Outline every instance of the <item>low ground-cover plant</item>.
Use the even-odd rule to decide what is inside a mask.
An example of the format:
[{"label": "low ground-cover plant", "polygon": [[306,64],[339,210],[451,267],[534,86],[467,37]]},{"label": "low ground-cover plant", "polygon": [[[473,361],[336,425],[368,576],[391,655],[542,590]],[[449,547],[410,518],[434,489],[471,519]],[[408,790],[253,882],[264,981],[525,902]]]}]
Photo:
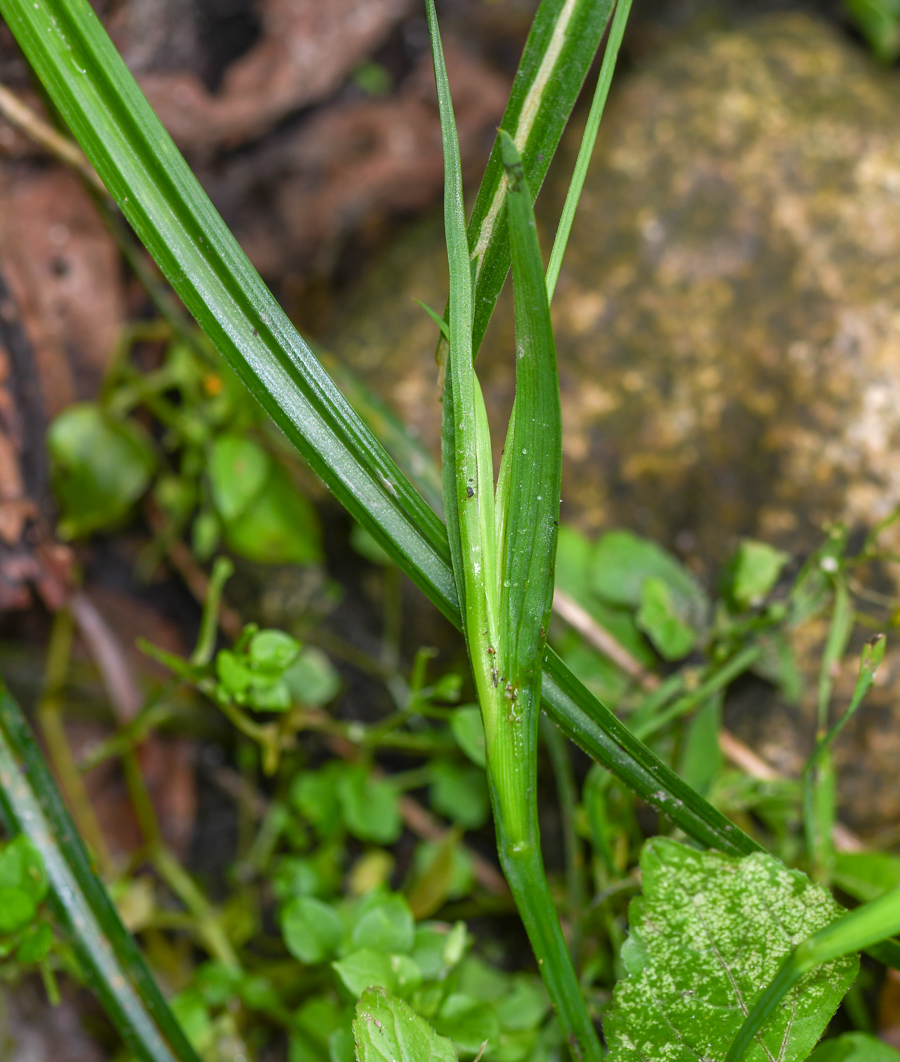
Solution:
[{"label": "low ground-cover plant", "polygon": [[[48,435],[48,447],[54,463],[55,490],[61,506],[60,534],[69,538],[115,526],[128,516],[135,502],[148,492],[161,517],[159,534],[163,543],[189,530],[194,551],[200,560],[208,560],[222,540],[237,555],[262,563],[306,564],[321,559],[320,531],[314,511],[294,485],[278,451],[278,437],[265,437],[266,419],[231,370],[192,332],[190,342],[172,338],[163,323],[137,328],[122,336],[106,377],[99,402],[72,405],[56,418]],[[163,363],[152,372],[141,372],[129,358],[133,343],[165,342]],[[150,413],[161,429],[157,440],[149,436],[138,415]]]},{"label": "low ground-cover plant", "polygon": [[[871,858],[843,867],[832,843],[835,808],[831,742],[870,688],[885,644],[877,637],[864,651],[857,690],[835,727],[828,729],[833,666],[846,652],[853,622],[845,534],[837,528],[784,595],[771,597],[787,559],[759,542],[742,544],[715,608],[692,576],[659,548],[621,532],[591,545],[569,535],[561,559],[571,593],[638,666],[705,653],[700,669],[679,668],[652,692],[639,692],[605,669],[629,724],[622,725],[548,647],[558,520],[560,428],[549,304],[629,5],[619,0],[584,145],[548,271],[542,265],[530,207],[610,14],[608,1],[543,0],[468,229],[451,106],[433,3],[427,3],[444,137],[450,300],[445,320],[444,491],[447,531],[329,380],[234,244],[139,93],[89,8],[78,0],[0,0],[0,10],[129,221],[234,371],[375,542],[465,633],[483,722],[421,697],[401,704],[392,726],[349,729],[342,735],[361,750],[360,762],[302,769],[287,785],[288,800],[260,832],[257,872],[286,844],[275,878],[283,944],[296,961],[280,977],[246,975],[236,951],[253,937],[252,919],[221,920],[156,850],[157,862],[193,913],[198,937],[219,965],[199,968],[175,1006],[185,1028],[177,1023],[97,879],[17,709],[7,695],[0,706],[0,798],[8,827],[28,834],[43,862],[79,963],[133,1051],[156,1062],[222,1050],[216,1038],[239,1036],[226,1002],[234,1001],[288,1028],[296,1058],[438,1058],[477,1054],[506,1059],[551,1057],[560,1041],[575,1059],[603,1057],[595,1022],[602,1008],[610,1058],[807,1058],[853,978],[856,951],[871,947],[882,962],[897,964],[898,896]],[[759,812],[760,838],[789,846],[791,802],[803,833],[802,859],[818,882],[787,868],[701,794],[736,802],[704,762],[716,745],[722,692],[733,678],[752,668],[789,690],[794,682],[786,632],[830,605],[833,612],[821,670],[817,745],[800,786],[765,799],[744,792],[742,813]],[[465,894],[458,833],[423,857],[404,897],[388,887],[383,850],[397,838],[396,798],[404,785],[429,787],[433,804],[470,829],[480,823],[476,782],[464,755],[486,766],[500,857],[558,1022],[558,1033],[545,1032],[546,999],[532,981],[518,980],[491,1002],[472,962],[465,925],[429,925],[421,880],[442,873],[442,900]],[[155,378],[125,381],[166,427],[182,465],[158,490],[174,534],[194,518],[196,548],[203,555],[219,530],[237,553],[255,540],[260,513],[281,513],[280,539],[297,532],[282,467],[268,449],[241,434],[240,403],[222,419],[187,420],[196,380],[181,375],[174,355]],[[265,770],[297,772],[282,756],[310,720],[300,645],[284,632],[247,630],[233,648],[216,651],[211,603],[194,658],[167,661],[181,680],[208,694],[261,751]],[[131,407],[118,390],[120,407],[81,408],[57,425],[53,446],[71,533],[113,521],[143,491],[161,456],[123,416]],[[536,819],[539,699],[562,729],[617,778],[592,767],[580,802],[555,731],[546,733],[567,832],[566,912],[571,941],[585,952],[574,962],[543,867]],[[511,262],[516,304],[516,399],[497,485],[473,359]],[[643,899],[633,901],[625,940],[621,905],[637,889],[635,795],[668,815],[688,840],[651,841],[641,858]],[[108,482],[96,485],[89,519],[73,503],[99,436],[122,458]],[[405,731],[428,764],[385,781],[374,773],[373,749],[397,746]],[[377,847],[352,865],[369,887],[339,900],[335,873],[349,858],[349,837]],[[594,901],[588,905],[578,857],[579,831],[593,846]],[[845,916],[824,887],[831,879],[866,903]],[[583,645],[562,649],[590,681],[598,680]],[[679,748],[665,747],[674,721],[696,712]],[[863,1058],[873,1045],[858,1038],[828,1049]]]}]

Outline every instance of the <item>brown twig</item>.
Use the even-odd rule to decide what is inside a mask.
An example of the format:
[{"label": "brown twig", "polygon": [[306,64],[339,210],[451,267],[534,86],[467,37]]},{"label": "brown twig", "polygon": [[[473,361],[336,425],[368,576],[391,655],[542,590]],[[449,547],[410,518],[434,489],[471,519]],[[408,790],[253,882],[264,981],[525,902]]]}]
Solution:
[{"label": "brown twig", "polygon": [[86,157],[74,142],[57,131],[30,107],[4,85],[0,84],[0,114],[32,140],[63,163],[75,169],[97,190],[105,196],[109,194],[105,186]]},{"label": "brown twig", "polygon": [[[554,611],[592,645],[618,666],[644,689],[650,691],[659,687],[660,682],[658,677],[646,671],[642,664],[608,631],[600,626],[586,610],[566,594],[558,590],[554,593]],[[761,781],[776,781],[783,777],[776,769],[727,729],[722,727],[719,732],[719,748],[725,758],[750,776]],[[832,833],[833,844],[840,851],[861,851],[866,846],[854,832],[840,822],[835,822]]]},{"label": "brown twig", "polygon": [[[423,840],[438,843],[444,841],[450,831],[424,807],[408,795],[402,795],[399,799],[399,808],[401,817],[410,831]],[[487,860],[467,846],[463,846],[471,862],[474,876],[477,882],[494,895],[505,895],[509,893],[508,885],[500,872]]]},{"label": "brown twig", "polygon": [[606,630],[598,624],[588,612],[569,595],[557,588],[554,592],[553,605],[554,612],[629,676],[646,689],[651,690],[657,688],[660,683],[659,678],[650,672],[623,646]]},{"label": "brown twig", "polygon": [[98,667],[118,725],[125,726],[132,722],[141,709],[143,698],[121,644],[101,614],[84,592],[78,591],[69,596],[69,607],[88,648]]}]

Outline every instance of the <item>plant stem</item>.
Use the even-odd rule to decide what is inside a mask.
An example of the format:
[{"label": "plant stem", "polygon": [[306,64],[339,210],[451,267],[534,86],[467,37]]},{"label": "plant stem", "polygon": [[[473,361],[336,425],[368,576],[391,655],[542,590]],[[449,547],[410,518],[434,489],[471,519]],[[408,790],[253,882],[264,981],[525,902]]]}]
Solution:
[{"label": "plant stem", "polygon": [[149,860],[168,887],[183,904],[189,913],[197,936],[211,956],[232,969],[240,970],[240,963],[221,925],[215,909],[167,847],[163,839],[156,814],[140,767],[135,749],[131,748],[123,754],[122,763],[130,798],[142,832],[146,841]]},{"label": "plant stem", "polygon": [[519,796],[513,809],[509,808],[488,760],[489,778],[500,860],[535,955],[559,1022],[565,1034],[571,1055],[578,1062],[599,1062],[603,1057],[595,1029],[588,1014],[583,995],[559,921],[554,900],[550,892],[541,856],[537,801],[537,700],[531,692],[521,691],[519,698],[522,715],[521,737],[525,747],[520,749],[515,781]]},{"label": "plant stem", "polygon": [[586,901],[585,865],[582,845],[575,827],[577,793],[568,744],[552,721],[543,714],[540,718],[541,735],[547,747],[555,777],[561,819],[566,871],[567,914],[571,927],[569,943],[573,961],[577,961],[581,935],[580,924]]},{"label": "plant stem", "polygon": [[240,963],[213,907],[178,861],[164,845],[160,845],[152,854],[152,862],[162,878],[189,911],[204,946],[215,959],[233,970],[241,970]]},{"label": "plant stem", "polygon": [[736,678],[748,670],[762,655],[762,646],[752,644],[743,648],[720,668],[712,673],[694,692],[684,696],[651,718],[635,722],[631,727],[633,733],[643,741],[660,730],[671,722],[706,702],[713,695],[723,690]]},{"label": "plant stem", "polygon": [[37,710],[37,718],[50,758],[79,830],[97,862],[104,876],[108,876],[112,868],[112,860],[98,820],[91,804],[80,772],[72,754],[64,726],[62,697],[70,666],[74,629],[73,617],[69,609],[62,609],[55,615],[49,644],[43,691]]}]

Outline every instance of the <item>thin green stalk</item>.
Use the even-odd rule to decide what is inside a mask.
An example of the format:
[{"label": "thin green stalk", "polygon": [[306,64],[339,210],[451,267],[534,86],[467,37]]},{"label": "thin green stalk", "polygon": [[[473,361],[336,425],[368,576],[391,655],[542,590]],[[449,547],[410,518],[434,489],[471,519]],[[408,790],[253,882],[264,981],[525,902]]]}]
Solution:
[{"label": "thin green stalk", "polygon": [[561,215],[546,273],[546,282],[548,301],[552,301],[563,258],[586,177],[606,103],[616,63],[633,0],[617,0],[616,6],[594,96],[567,195]]},{"label": "thin green stalk", "polygon": [[573,1057],[598,1062],[603,1056],[564,940],[543,867],[537,816],[537,731],[542,655],[551,607],[561,464],[561,423],[554,347],[536,228],[521,161],[511,138],[501,132],[516,310],[516,391],[514,410],[496,501],[489,429],[481,390],[474,371],[472,281],[466,232],[458,141],[433,0],[426,1],[440,111],[445,165],[445,224],[450,277],[449,338],[445,380],[442,441],[445,506],[452,561],[470,657],[483,718],[488,774],[500,859]]},{"label": "thin green stalk", "polygon": [[150,852],[152,863],[164,881],[188,910],[195,925],[200,939],[213,958],[233,970],[240,971],[241,967],[239,960],[222,926],[218,915],[213,906],[166,846],[161,844]]},{"label": "thin green stalk", "polygon": [[498,689],[502,691],[494,748],[488,750],[489,779],[494,806],[500,858],[573,1058],[600,1060],[602,1055],[548,885],[541,855],[537,793],[537,732],[542,679],[542,661],[552,604],[561,476],[562,429],[555,347],[532,202],[521,160],[513,139],[501,130],[501,148],[507,180],[507,207],[513,275],[516,333],[516,392],[498,486],[500,628],[497,646]]},{"label": "thin green stalk", "polygon": [[870,639],[863,648],[858,676],[850,703],[846,710],[826,734],[820,727],[815,748],[803,771],[803,804],[806,839],[814,876],[825,881],[830,877],[833,861],[833,844],[832,835],[836,812],[836,780],[831,750],[834,741],[855,713],[870,690],[885,652],[886,640],[882,633]]},{"label": "thin green stalk", "polygon": [[569,945],[573,960],[577,964],[580,945],[580,925],[586,904],[587,888],[585,876],[585,863],[582,843],[576,828],[575,819],[577,813],[578,795],[570,755],[570,748],[553,722],[545,716],[540,719],[540,731],[550,757],[556,784],[562,830],[565,864],[566,890],[566,913],[570,926]]},{"label": "thin green stalk", "polygon": [[852,632],[854,621],[852,602],[846,584],[842,578],[836,582],[832,618],[820,665],[817,702],[817,715],[818,737],[824,735],[828,720],[828,711],[835,679],[835,673],[846,651]]},{"label": "thin green stalk", "polygon": [[81,834],[91,850],[103,875],[108,876],[112,870],[112,861],[105,838],[87,793],[82,776],[74,759],[65,730],[63,711],[63,694],[71,660],[74,631],[73,617],[69,609],[61,609],[54,618],[48,649],[43,691],[37,707],[37,719],[53,766]]},{"label": "thin green stalk", "polygon": [[742,649],[723,665],[717,669],[693,692],[680,698],[651,718],[634,723],[631,728],[636,737],[644,740],[657,733],[667,725],[706,702],[710,697],[723,690],[735,679],[749,670],[762,654],[762,648],[758,645],[749,645]]},{"label": "thin green stalk", "polygon": [[831,621],[820,664],[817,698],[816,749],[803,774],[803,818],[811,875],[817,880],[827,883],[830,879],[834,856],[832,832],[836,815],[837,783],[829,742],[825,740],[829,711],[836,673],[847,649],[854,625],[854,610],[846,582],[840,573],[834,578],[834,597]]},{"label": "thin green stalk", "polygon": [[[122,753],[122,766],[131,802],[146,843],[148,857],[170,889],[188,910],[194,922],[197,935],[214,958],[233,969],[240,970],[240,964],[212,906],[165,844],[156,813],[139,763],[137,750],[132,745]],[[227,578],[222,568],[220,582]],[[211,592],[209,597],[214,599],[215,593]]]},{"label": "thin green stalk", "polygon": [[189,662],[195,666],[206,665],[213,659],[218,631],[218,617],[225,584],[234,572],[234,564],[227,557],[217,557],[214,563],[203,607],[200,629],[195,647]]}]

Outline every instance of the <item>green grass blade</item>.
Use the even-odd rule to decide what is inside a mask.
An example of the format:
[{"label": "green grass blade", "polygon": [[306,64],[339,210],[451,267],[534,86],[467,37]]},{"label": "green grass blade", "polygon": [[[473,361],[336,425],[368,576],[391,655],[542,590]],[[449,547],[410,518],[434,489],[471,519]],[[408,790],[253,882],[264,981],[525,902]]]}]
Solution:
[{"label": "green grass blade", "polygon": [[[313,351],[348,401],[361,417],[377,439],[439,517],[444,516],[443,488],[440,470],[428,450],[419,439],[413,437],[399,416],[353,372],[333,355],[313,346]],[[443,524],[438,532],[443,536]]]},{"label": "green grass blade", "polygon": [[501,608],[501,638],[505,658],[502,662],[514,684],[539,682],[541,652],[552,606],[555,558],[560,504],[562,452],[562,427],[555,345],[535,220],[521,159],[511,137],[500,131],[508,184],[508,214],[513,272],[516,334],[516,360],[515,421],[504,457],[509,469],[509,489]]},{"label": "green grass blade", "polygon": [[623,781],[644,800],[675,822],[686,834],[705,847],[716,848],[730,855],[746,855],[763,850],[761,846],[714,808],[664,764],[648,747],[638,740],[616,716],[584,687],[552,649],[548,648],[544,652],[542,697],[548,712],[572,741]]},{"label": "green grass blade", "polygon": [[558,227],[546,273],[547,297],[552,301],[562,261],[586,177],[606,103],[619,51],[632,5],[632,0],[617,0],[616,6],[594,96]]},{"label": "green grass blade", "polygon": [[[500,126],[512,136],[522,159],[525,178],[533,196],[538,194],[561,136],[601,42],[612,11],[613,0],[542,0],[535,17]],[[499,139],[495,143],[478,193],[468,228],[469,247],[475,264],[473,351],[477,352],[509,269],[510,259],[506,205],[506,184]]]},{"label": "green grass blade", "polygon": [[95,874],[86,851],[19,707],[0,683],[0,812],[9,833],[25,833],[43,857],[58,915],[69,930],[80,963],[107,1012],[127,1046],[145,1062],[199,1062],[146,967],[140,951]]},{"label": "green grass blade", "polygon": [[559,922],[543,865],[538,824],[537,777],[537,737],[542,674],[541,660],[552,603],[561,475],[562,429],[555,347],[532,202],[514,140],[501,131],[502,153],[508,181],[507,206],[513,274],[516,329],[516,387],[513,413],[502,465],[498,502],[505,510],[501,559],[500,624],[497,656],[503,697],[495,746],[487,765],[496,809],[495,821],[500,857],[572,1057],[599,1062],[603,1056]]},{"label": "green grass blade", "polygon": [[444,212],[450,283],[449,351],[447,360],[443,406],[442,442],[445,510],[458,595],[470,656],[483,713],[488,750],[492,744],[493,721],[489,706],[494,699],[492,687],[493,658],[490,651],[496,643],[497,588],[494,529],[494,489],[490,437],[483,397],[474,369],[472,353],[472,284],[465,224],[461,160],[447,74],[433,0],[426,0],[426,6],[440,112],[445,171]]},{"label": "green grass blade", "polygon": [[[396,467],[329,380],[248,263],[164,131],[84,0],[27,0],[0,0],[0,10],[35,70],[103,180],[121,202],[135,228],[185,304],[258,400],[288,435],[328,487],[455,625],[461,624],[445,528]],[[755,849],[754,843],[684,784],[623,726],[568,670],[553,653],[545,656],[544,704],[568,735],[637,793],[658,807],[696,841],[738,854]]]},{"label": "green grass blade", "polygon": [[850,702],[846,710],[823,738],[819,742],[811,759],[811,766],[830,747],[857,710],[873,686],[880,665],[884,657],[886,646],[886,638],[884,634],[876,634],[866,643],[862,651],[858,676]]},{"label": "green grass blade", "polygon": [[832,744],[858,709],[873,685],[886,648],[886,637],[882,634],[876,635],[866,643],[861,654],[860,667],[853,694],[846,710],[826,734],[822,732],[830,702],[834,667],[843,656],[853,623],[853,612],[845,586],[840,583],[836,597],[835,609],[823,660],[823,672],[825,668],[825,660],[829,661],[827,684],[824,694],[820,694],[820,728],[815,749],[806,764],[803,773],[803,798],[804,826],[813,869],[821,879],[829,879],[833,863],[833,849],[832,832],[837,812],[836,775],[831,752]]}]

